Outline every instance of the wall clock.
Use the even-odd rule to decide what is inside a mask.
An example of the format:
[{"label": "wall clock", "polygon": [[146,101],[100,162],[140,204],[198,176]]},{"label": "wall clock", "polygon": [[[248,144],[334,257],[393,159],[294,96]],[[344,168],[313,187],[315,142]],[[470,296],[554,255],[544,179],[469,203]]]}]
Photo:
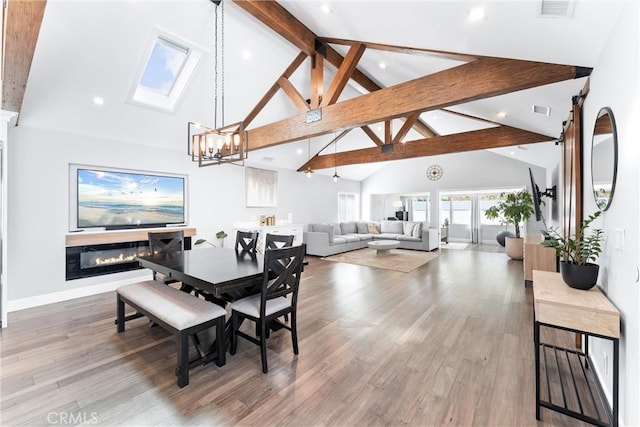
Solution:
[{"label": "wall clock", "polygon": [[433,181],[439,180],[442,176],[443,174],[443,170],[441,166],[437,165],[433,165],[428,168],[426,172],[427,178]]}]

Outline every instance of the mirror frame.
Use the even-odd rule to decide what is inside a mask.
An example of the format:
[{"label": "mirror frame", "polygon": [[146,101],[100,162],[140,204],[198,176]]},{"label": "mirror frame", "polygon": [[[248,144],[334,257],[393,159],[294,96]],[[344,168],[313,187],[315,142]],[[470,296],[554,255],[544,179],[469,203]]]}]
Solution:
[{"label": "mirror frame", "polygon": [[[602,107],[597,114],[594,124],[591,147],[591,175],[592,193],[597,208],[603,212],[608,210],[611,205],[614,196],[617,176],[618,158],[618,146],[617,129],[614,115],[610,107]],[[613,140],[613,172],[611,189],[609,198],[606,205],[602,208],[598,207],[597,203],[598,201],[595,195],[594,174],[594,145],[598,120],[606,114],[608,116],[611,123]]]}]

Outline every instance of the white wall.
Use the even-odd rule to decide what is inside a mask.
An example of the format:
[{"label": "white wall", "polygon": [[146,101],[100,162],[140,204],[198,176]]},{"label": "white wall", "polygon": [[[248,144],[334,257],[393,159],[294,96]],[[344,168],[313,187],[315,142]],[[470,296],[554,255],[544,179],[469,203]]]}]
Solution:
[{"label": "white wall", "polygon": [[[620,372],[620,414],[623,424],[629,426],[640,425],[640,285],[638,281],[638,267],[640,256],[638,220],[640,205],[640,185],[638,142],[640,138],[640,78],[640,48],[638,26],[640,19],[640,9],[637,1],[629,1],[622,12],[606,44],[590,78],[590,92],[584,103],[584,216],[594,213],[596,206],[591,191],[591,143],[595,121],[600,108],[607,106],[611,108],[616,121],[619,147],[617,180],[615,192],[611,205],[598,225],[605,230],[606,240],[604,252],[599,261],[601,267],[599,281],[613,303],[621,311]],[[592,344],[590,350],[600,376],[604,377],[607,390],[611,394],[612,380],[611,371],[612,346],[609,342],[596,340]],[[615,230],[624,230],[624,250],[615,248]],[[605,353],[610,362],[606,370],[603,361]]]},{"label": "white wall", "polygon": [[[411,159],[392,162],[362,182],[362,211],[365,219],[379,220],[382,213],[382,194],[399,194],[429,192],[431,197],[431,221],[432,227],[439,223],[439,193],[445,191],[497,189],[520,187],[530,188],[528,167],[531,167],[541,191],[546,182],[546,170],[514,159],[486,151],[476,151]],[[428,167],[437,164],[443,168],[443,176],[437,181],[428,180],[425,173]],[[543,228],[542,222],[536,222],[535,217],[527,222],[526,231],[530,233],[536,232]],[[392,201],[400,198],[388,197],[386,204],[386,213],[391,209]]]},{"label": "white wall", "polygon": [[[234,241],[232,226],[233,221],[244,221],[261,214],[273,214],[284,220],[291,211],[294,223],[337,221],[337,191],[360,193],[360,182],[344,180],[334,183],[330,177],[315,174],[310,180],[304,174],[280,170],[278,176],[278,207],[273,209],[245,208],[244,168],[228,165],[198,168],[184,152],[153,149],[146,146],[20,126],[9,130],[8,142],[11,147],[9,151],[8,199],[8,306],[10,311],[21,308],[89,293],[94,289],[108,290],[120,282],[147,275],[144,271],[126,272],[65,282],[65,235],[68,231],[69,217],[68,187],[70,163],[189,175],[189,225],[197,227],[197,237],[215,241],[215,233],[223,228],[229,235],[227,244]],[[183,144],[178,140],[177,144],[181,149]]]}]

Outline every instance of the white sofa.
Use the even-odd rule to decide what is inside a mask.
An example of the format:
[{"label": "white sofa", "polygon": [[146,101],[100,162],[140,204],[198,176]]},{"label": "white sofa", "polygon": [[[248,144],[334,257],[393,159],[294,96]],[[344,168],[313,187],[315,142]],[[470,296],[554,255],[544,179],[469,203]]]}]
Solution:
[{"label": "white sofa", "polygon": [[399,248],[429,251],[439,248],[439,230],[435,228],[428,228],[427,222],[396,221],[384,220],[379,223],[373,222],[353,222],[309,224],[303,234],[303,240],[307,247],[307,255],[326,256],[367,247],[368,242],[374,240],[397,240],[400,244]]}]

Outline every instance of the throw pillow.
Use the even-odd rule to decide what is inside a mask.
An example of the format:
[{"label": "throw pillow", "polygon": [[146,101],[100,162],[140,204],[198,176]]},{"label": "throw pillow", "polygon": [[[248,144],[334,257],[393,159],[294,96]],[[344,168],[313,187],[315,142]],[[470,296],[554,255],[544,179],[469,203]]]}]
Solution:
[{"label": "throw pillow", "polygon": [[369,225],[368,223],[368,232],[371,234],[380,234],[380,230],[379,230],[377,225],[375,224],[370,223]]},{"label": "throw pillow", "polygon": [[357,233],[360,234],[366,234],[370,231],[368,231],[368,226],[366,222],[358,222],[357,225]]},{"label": "throw pillow", "polygon": [[403,222],[403,234],[406,236],[412,236],[416,223],[417,222],[409,221],[405,221],[407,222]]},{"label": "throw pillow", "polygon": [[334,229],[334,235],[341,235],[343,234],[339,223],[331,223],[331,225]]},{"label": "throw pillow", "polygon": [[317,232],[324,232],[328,234],[329,238],[329,243],[333,243],[334,239],[334,228],[332,225],[328,224],[315,224],[314,227],[314,231]]},{"label": "throw pillow", "polygon": [[398,234],[403,234],[403,223],[402,221],[398,221],[384,220],[385,221],[381,221],[381,227],[380,229],[381,233]]},{"label": "throw pillow", "polygon": [[422,236],[422,223],[419,222],[415,224],[412,231],[412,237],[421,238]]},{"label": "throw pillow", "polygon": [[340,224],[341,230],[343,235],[348,234],[353,234],[357,232],[357,227],[355,222],[343,222],[341,223]]}]

